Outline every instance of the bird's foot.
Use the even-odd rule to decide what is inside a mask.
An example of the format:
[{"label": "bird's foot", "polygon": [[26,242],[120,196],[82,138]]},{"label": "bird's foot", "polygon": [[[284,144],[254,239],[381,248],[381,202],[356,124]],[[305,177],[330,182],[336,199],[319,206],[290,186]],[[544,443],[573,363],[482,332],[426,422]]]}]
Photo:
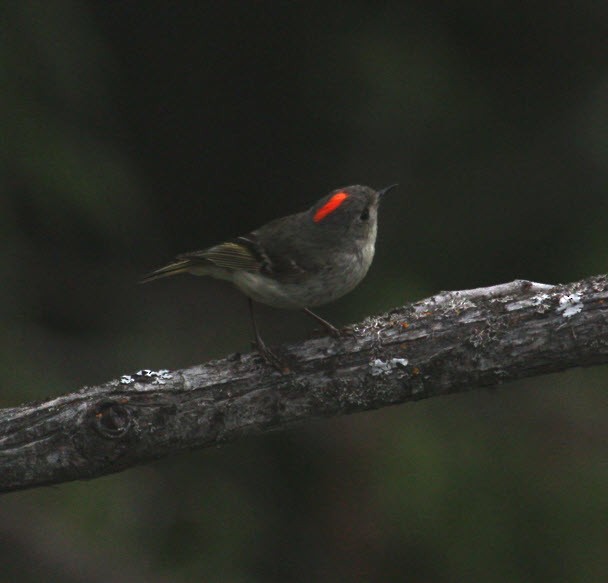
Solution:
[{"label": "bird's foot", "polygon": [[354,328],[350,326],[345,327],[340,329],[330,324],[328,327],[324,325],[322,329],[318,328],[315,329],[315,334],[320,334],[327,333],[331,337],[335,339],[339,339],[347,337],[351,337],[356,335],[356,332]]},{"label": "bird's foot", "polygon": [[356,331],[354,327],[350,325],[348,325],[338,331],[339,337],[343,338],[346,337],[353,337],[356,335]]},{"label": "bird's foot", "polygon": [[339,338],[345,335],[345,330],[340,330],[334,326],[329,322],[316,314],[309,309],[304,307],[303,311],[308,315],[316,320],[320,324],[321,324],[327,333],[334,338]]},{"label": "bird's foot", "polygon": [[266,362],[268,364],[274,368],[279,372],[283,374],[287,374],[291,372],[289,367],[287,363],[268,348],[264,343],[260,340],[252,342],[253,347],[257,350],[260,355]]},{"label": "bird's foot", "polygon": [[325,330],[329,333],[328,334],[334,338],[339,338],[343,335],[342,331],[334,326],[328,322],[327,321],[324,325]]},{"label": "bird's foot", "polygon": [[328,330],[329,334],[336,339],[342,339],[355,336],[356,332],[354,328],[350,326],[345,327],[340,329],[334,328],[333,331]]}]

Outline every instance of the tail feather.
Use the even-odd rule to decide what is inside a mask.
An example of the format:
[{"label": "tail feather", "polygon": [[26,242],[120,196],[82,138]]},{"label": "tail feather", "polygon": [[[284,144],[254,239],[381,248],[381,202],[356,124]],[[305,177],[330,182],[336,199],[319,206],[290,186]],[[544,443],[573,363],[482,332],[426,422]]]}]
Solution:
[{"label": "tail feather", "polygon": [[193,262],[189,260],[181,260],[169,264],[147,274],[141,279],[139,283],[147,283],[159,279],[189,272]]}]

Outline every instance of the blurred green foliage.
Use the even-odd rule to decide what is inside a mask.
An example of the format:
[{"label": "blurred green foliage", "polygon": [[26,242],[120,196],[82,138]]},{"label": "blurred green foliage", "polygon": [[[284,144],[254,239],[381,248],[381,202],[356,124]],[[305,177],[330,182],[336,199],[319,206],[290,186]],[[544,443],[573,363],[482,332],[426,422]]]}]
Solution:
[{"label": "blurred green foliage", "polygon": [[[3,373],[0,406],[58,394],[142,368],[178,368],[249,348],[249,329],[244,298],[220,282],[178,279],[143,288],[134,284],[140,275],[180,252],[208,245],[305,207],[335,186],[360,182],[379,187],[398,181],[403,186],[383,205],[376,261],[366,281],[350,296],[322,311],[329,319],[344,323],[438,291],[497,283],[520,277],[549,282],[566,281],[605,271],[608,260],[608,7],[607,3],[437,2],[267,3],[20,1],[0,6],[0,117],[3,127],[0,154],[0,363]],[[280,434],[245,440],[220,449],[190,453],[98,480],[12,494],[0,499],[0,559],[5,580],[62,582],[121,581],[379,581],[596,582],[608,578],[605,367],[519,382],[505,389],[475,393],[321,422]],[[264,335],[276,343],[307,337],[311,329],[304,317],[262,310]]]}]

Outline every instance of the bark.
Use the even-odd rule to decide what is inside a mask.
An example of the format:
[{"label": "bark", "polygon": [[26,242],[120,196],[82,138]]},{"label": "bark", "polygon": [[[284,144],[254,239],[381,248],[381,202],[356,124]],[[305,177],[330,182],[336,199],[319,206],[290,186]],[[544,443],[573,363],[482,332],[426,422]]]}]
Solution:
[{"label": "bark", "polygon": [[217,445],[248,435],[284,428],[307,419],[345,414],[498,384],[515,379],[608,362],[608,278],[600,275],[567,285],[553,286],[522,281],[471,290],[442,293],[416,303],[405,305],[352,326],[342,338],[321,337],[277,349],[291,370],[282,374],[267,365],[257,354],[236,355],[179,371],[143,371],[47,401],[0,410],[0,492],[79,479],[90,479],[189,448]]}]

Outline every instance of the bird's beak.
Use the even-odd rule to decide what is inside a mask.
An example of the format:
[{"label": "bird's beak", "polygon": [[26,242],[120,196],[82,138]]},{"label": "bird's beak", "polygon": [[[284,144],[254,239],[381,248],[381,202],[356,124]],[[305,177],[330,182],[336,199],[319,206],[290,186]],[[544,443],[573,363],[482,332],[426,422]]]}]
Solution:
[{"label": "bird's beak", "polygon": [[378,194],[381,199],[386,193],[398,186],[398,184],[394,184],[378,191]]}]

